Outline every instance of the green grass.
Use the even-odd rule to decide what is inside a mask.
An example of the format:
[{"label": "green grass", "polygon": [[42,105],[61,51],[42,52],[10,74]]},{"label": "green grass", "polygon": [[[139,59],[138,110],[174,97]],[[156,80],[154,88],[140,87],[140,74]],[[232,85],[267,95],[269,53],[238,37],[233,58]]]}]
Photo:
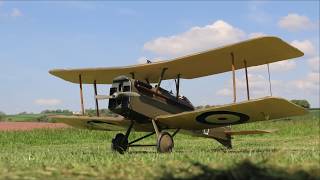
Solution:
[{"label": "green grass", "polygon": [[[120,155],[110,151],[110,141],[116,132],[107,132],[71,129],[58,129],[38,130],[27,132],[0,132],[0,179],[124,179],[241,179],[248,179],[248,176],[258,177],[265,177],[277,179],[320,179],[319,119],[319,111],[314,111],[306,116],[276,121],[270,121],[240,125],[232,128],[237,130],[262,129],[277,129],[278,131],[272,134],[244,136],[235,136],[233,140],[233,150],[227,150],[211,139],[196,138],[181,134],[176,135],[174,152],[170,154],[158,154],[153,147],[143,148],[130,148],[126,154]],[[142,142],[150,144],[155,142],[155,137],[150,137]],[[137,138],[142,133],[132,133],[131,139]]]}]

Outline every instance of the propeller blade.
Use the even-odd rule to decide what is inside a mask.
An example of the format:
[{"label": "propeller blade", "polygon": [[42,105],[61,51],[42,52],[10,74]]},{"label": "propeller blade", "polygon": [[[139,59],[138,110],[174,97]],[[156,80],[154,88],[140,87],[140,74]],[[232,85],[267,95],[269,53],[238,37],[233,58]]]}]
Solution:
[{"label": "propeller blade", "polygon": [[98,95],[97,94],[96,99],[102,100],[103,99],[115,99],[123,96],[130,97],[138,97],[141,95],[135,92],[115,92],[114,94],[110,95]]},{"label": "propeller blade", "polygon": [[107,95],[96,95],[96,99],[102,100],[105,99],[110,99],[114,97]]},{"label": "propeller blade", "polygon": [[133,97],[138,97],[141,95],[135,92],[120,92],[118,96],[122,96]]}]

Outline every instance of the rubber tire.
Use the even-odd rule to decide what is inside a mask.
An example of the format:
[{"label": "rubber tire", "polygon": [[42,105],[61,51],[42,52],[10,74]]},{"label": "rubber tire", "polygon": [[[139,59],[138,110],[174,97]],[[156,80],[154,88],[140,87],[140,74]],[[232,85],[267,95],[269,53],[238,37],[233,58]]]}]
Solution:
[{"label": "rubber tire", "polygon": [[157,151],[160,153],[167,153],[172,152],[173,146],[174,148],[174,142],[172,136],[167,132],[161,132],[158,137],[157,144]]},{"label": "rubber tire", "polygon": [[124,134],[120,133],[116,134],[116,135],[114,139],[112,139],[111,147],[112,151],[115,151],[121,154],[125,154],[123,153],[126,152],[128,148],[128,140],[125,136]]}]

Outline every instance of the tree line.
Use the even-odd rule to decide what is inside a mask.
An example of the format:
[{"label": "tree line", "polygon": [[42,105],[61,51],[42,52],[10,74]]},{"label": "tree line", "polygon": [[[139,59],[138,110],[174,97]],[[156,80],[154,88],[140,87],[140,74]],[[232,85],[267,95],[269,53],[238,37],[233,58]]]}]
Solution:
[{"label": "tree line", "polygon": [[0,111],[0,121],[5,118],[6,114],[4,112]]}]

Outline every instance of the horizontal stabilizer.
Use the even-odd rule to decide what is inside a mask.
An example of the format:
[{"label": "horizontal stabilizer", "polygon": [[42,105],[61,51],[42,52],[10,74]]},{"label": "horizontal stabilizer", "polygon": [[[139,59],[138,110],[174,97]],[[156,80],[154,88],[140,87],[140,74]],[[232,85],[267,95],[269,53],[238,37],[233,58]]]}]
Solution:
[{"label": "horizontal stabilizer", "polygon": [[255,134],[259,134],[272,133],[277,131],[275,130],[247,130],[243,131],[225,131],[225,134],[230,135],[248,135]]}]

